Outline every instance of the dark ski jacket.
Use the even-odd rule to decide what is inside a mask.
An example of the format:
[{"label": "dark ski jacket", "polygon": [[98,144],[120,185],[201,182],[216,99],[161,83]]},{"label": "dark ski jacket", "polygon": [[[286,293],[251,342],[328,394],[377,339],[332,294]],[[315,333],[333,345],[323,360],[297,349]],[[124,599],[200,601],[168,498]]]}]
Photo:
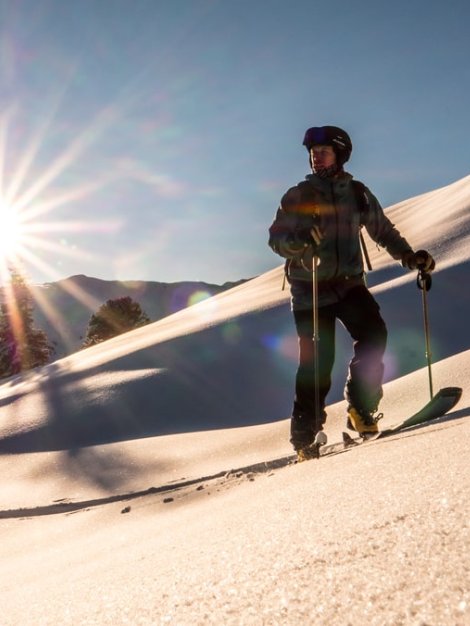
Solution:
[{"label": "dark ski jacket", "polygon": [[308,175],[305,180],[288,190],[283,196],[274,220],[269,230],[269,246],[278,254],[287,259],[286,274],[291,286],[293,309],[311,308],[312,304],[312,274],[305,260],[305,246],[299,234],[307,232],[315,225],[321,236],[321,242],[315,248],[319,259],[318,272],[319,306],[337,302],[352,287],[364,283],[364,269],[360,241],[360,229],[363,224],[372,239],[395,259],[400,260],[405,252],[413,251],[411,247],[385,215],[376,197],[366,187],[367,201],[367,211],[358,206],[357,194],[354,189],[351,175],[345,172],[335,179],[321,179],[314,174]]}]

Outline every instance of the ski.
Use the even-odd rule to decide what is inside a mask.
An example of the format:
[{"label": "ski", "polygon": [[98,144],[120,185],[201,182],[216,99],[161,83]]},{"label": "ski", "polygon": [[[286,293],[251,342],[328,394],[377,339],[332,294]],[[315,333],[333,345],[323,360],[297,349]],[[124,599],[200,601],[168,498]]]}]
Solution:
[{"label": "ski", "polygon": [[460,400],[462,393],[462,389],[458,387],[447,387],[441,389],[429,402],[416,413],[409,417],[367,438],[358,437],[354,438],[346,432],[343,432],[343,441],[325,445],[314,444],[309,448],[298,451],[297,456],[298,462],[321,457],[351,449],[368,442],[371,442],[394,434],[405,429],[420,425],[443,416],[455,406]]},{"label": "ski", "polygon": [[448,387],[442,389],[419,411],[412,416],[387,429],[379,432],[378,438],[390,435],[401,430],[424,423],[443,416],[459,402],[462,394],[462,389],[458,387]]}]

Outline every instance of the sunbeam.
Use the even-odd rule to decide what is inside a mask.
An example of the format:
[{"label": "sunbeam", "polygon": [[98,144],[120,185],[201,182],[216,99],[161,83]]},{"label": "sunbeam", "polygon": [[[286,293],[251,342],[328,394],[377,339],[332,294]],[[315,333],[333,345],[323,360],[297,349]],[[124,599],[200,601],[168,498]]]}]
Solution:
[{"label": "sunbeam", "polygon": [[[12,106],[0,118],[0,282],[3,286],[0,296],[4,316],[10,326],[11,344],[21,346],[25,343],[18,297],[21,289],[27,289],[35,302],[66,344],[70,343],[67,321],[43,298],[40,290],[29,287],[26,281],[20,288],[13,286],[14,276],[23,276],[23,267],[33,268],[51,280],[59,279],[58,268],[64,257],[97,262],[102,260],[99,255],[76,244],[73,235],[91,233],[98,235],[116,233],[123,225],[123,219],[80,218],[74,207],[76,203],[103,189],[117,174],[107,171],[80,184],[64,185],[64,180],[69,178],[74,165],[84,158],[87,151],[118,117],[117,109],[105,108],[47,165],[38,168],[40,155],[47,144],[56,110],[52,110],[42,118],[42,122],[27,144],[22,154],[13,143],[13,136],[17,134]],[[103,304],[78,286],[64,281],[63,288],[93,313]],[[54,211],[72,207],[68,212],[72,219],[66,219],[62,210],[59,219],[52,219]],[[25,357],[20,350],[18,358],[22,363]],[[23,365],[18,365],[19,372]]]},{"label": "sunbeam", "polygon": [[[64,180],[74,179],[73,168],[89,154],[90,150],[110,127],[118,121],[123,111],[115,104],[103,107],[49,162],[42,161],[43,149],[55,138],[53,124],[64,96],[63,89],[43,114],[28,137],[22,139],[25,146],[22,151],[13,140],[19,136],[20,124],[20,115],[14,103],[6,108],[0,116],[0,282],[3,286],[3,300],[11,299],[12,293],[8,286],[12,268],[29,268],[42,273],[51,281],[60,278],[57,269],[63,258],[74,258],[81,261],[100,262],[101,258],[77,243],[72,235],[87,233],[99,235],[116,233],[123,227],[123,219],[80,218],[76,211],[75,203],[87,199],[107,186],[116,176],[115,172],[107,170],[80,183],[64,184]],[[79,289],[74,289],[73,296],[93,311],[102,303]],[[70,219],[66,218],[63,210],[58,220],[51,219],[55,210],[69,208]],[[54,317],[53,311],[44,311],[50,320]],[[44,303],[38,300],[37,304],[44,310]],[[55,319],[59,327],[64,326]]]},{"label": "sunbeam", "polygon": [[113,124],[117,119],[118,114],[108,107],[99,113],[89,127],[82,132],[43,173],[15,202],[19,209],[26,207],[38,197],[41,192],[42,192],[84,154],[87,148],[89,148],[105,130]]},{"label": "sunbeam", "polygon": [[86,198],[90,196],[101,189],[114,179],[114,175],[110,174],[106,174],[100,178],[89,183],[85,183],[77,187],[63,191],[37,201],[22,210],[23,220],[30,221],[44,214],[47,214],[58,208]]},{"label": "sunbeam", "polygon": [[17,250],[21,243],[23,234],[23,230],[22,222],[19,215],[14,206],[7,203],[0,195],[0,254],[3,259],[7,259],[16,254]]},{"label": "sunbeam", "polygon": [[[92,296],[75,284],[69,284],[65,281],[62,285],[63,289],[69,293],[78,301],[87,307],[88,307],[91,312],[95,312],[102,303],[99,299]],[[46,275],[56,278],[56,272],[53,267],[34,254],[29,250],[24,250],[23,254],[26,258]]]}]

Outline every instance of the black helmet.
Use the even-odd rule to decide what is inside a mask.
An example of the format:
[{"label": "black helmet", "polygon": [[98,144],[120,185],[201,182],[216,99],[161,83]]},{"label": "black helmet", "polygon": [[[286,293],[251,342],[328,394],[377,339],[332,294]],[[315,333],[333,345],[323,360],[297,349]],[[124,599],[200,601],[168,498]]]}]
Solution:
[{"label": "black helmet", "polygon": [[339,165],[342,165],[349,160],[352,150],[352,143],[350,137],[345,131],[338,127],[332,126],[325,126],[321,127],[312,127],[307,130],[304,137],[303,144],[309,152],[314,145],[328,145],[332,146],[335,152]]}]

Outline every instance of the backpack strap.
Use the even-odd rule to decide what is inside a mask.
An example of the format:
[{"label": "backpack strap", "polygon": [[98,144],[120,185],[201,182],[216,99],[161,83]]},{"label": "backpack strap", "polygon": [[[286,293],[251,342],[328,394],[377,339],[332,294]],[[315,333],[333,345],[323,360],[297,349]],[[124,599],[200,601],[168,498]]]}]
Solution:
[{"label": "backpack strap", "polygon": [[362,228],[367,220],[370,208],[369,198],[367,194],[367,188],[361,181],[353,180],[352,183],[360,215],[360,221],[361,229],[359,234],[361,247],[363,255],[368,271],[372,271],[372,267],[366,244],[362,232]]},{"label": "backpack strap", "polygon": [[362,182],[357,180],[353,180],[352,183],[354,191],[355,196],[359,210],[360,214],[360,222],[362,227],[366,223],[370,209],[370,205],[369,198],[367,194],[367,187]]}]

